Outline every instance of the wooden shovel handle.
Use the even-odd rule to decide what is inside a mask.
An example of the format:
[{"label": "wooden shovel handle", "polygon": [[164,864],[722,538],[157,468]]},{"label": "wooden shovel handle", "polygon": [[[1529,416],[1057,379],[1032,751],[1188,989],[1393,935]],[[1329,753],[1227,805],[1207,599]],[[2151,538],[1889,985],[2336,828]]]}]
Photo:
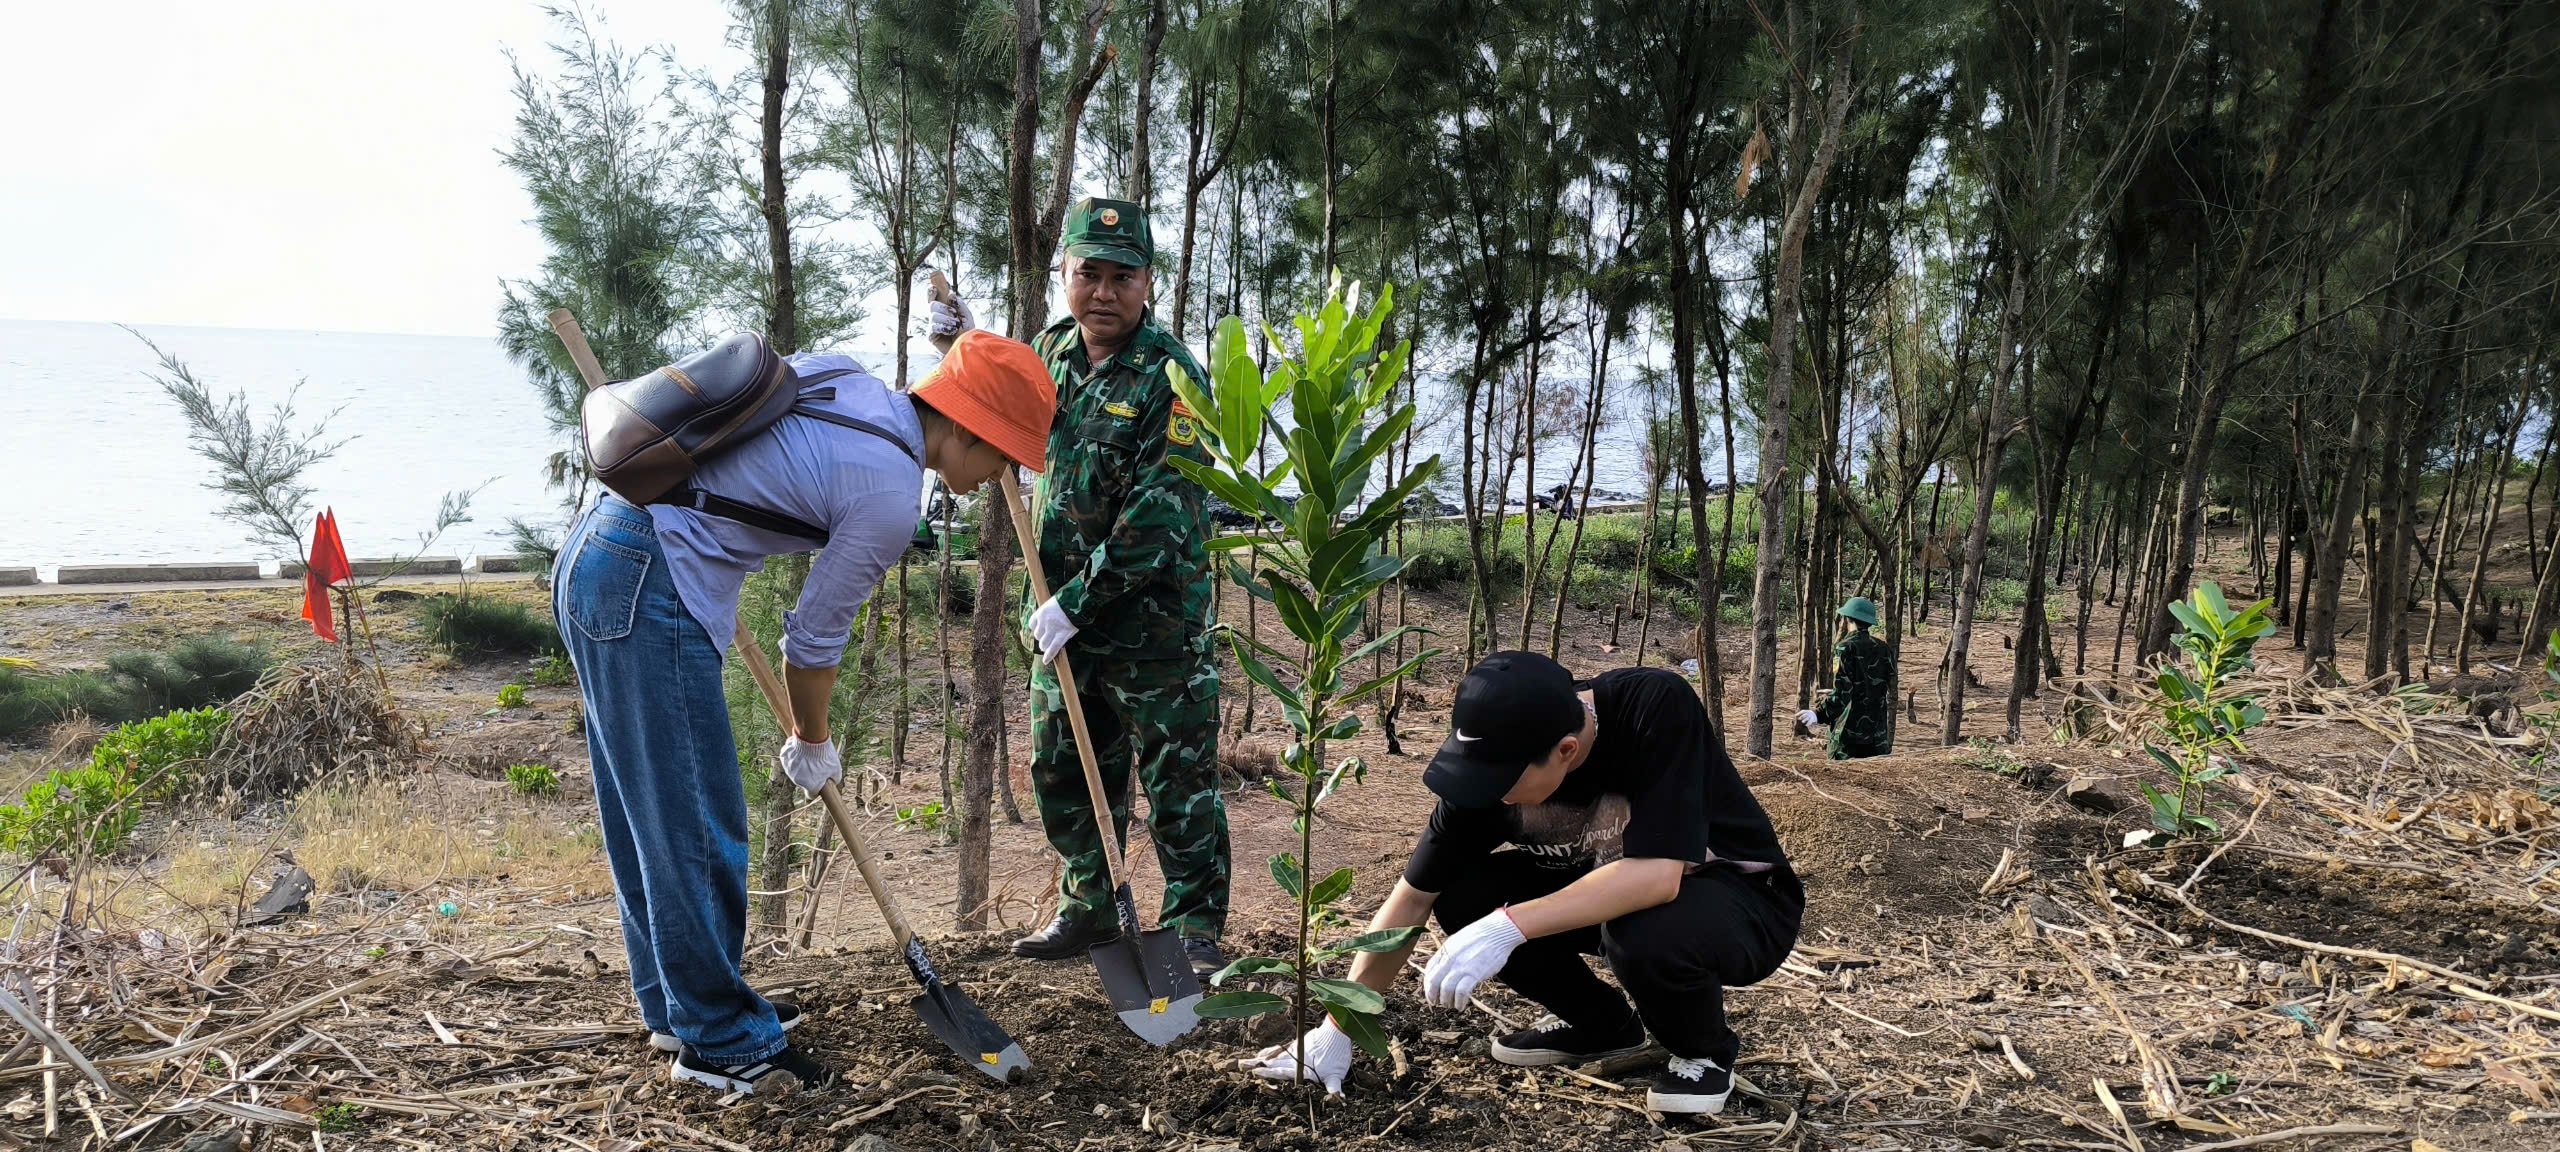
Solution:
[{"label": "wooden shovel handle", "polygon": [[[845,842],[897,945],[903,947],[915,934],[880,876],[873,855],[844,808],[838,788],[831,782],[818,793]],[[750,632],[741,622],[732,639],[785,736],[796,732],[793,710],[783,685]],[[549,324],[566,347],[589,390],[604,384],[604,375],[573,313],[564,308],[548,313]]]},{"label": "wooden shovel handle", "polygon": [[[818,793],[890,929],[895,944],[903,947],[914,933],[883,880],[872,853],[845,808],[838,787],[830,781]],[[751,633],[741,622],[732,640],[786,736],[796,731],[793,709],[784,687]]]},{"label": "wooden shovel handle", "polygon": [[[1053,660],[1104,851],[1110,884],[1115,891],[1125,876],[1125,861],[1111,825],[1111,811],[1068,654],[1061,651]],[[1051,597],[1027,506],[1020,493],[1013,467],[1008,464],[997,469],[996,477],[1011,517],[1024,558],[1033,604],[1044,603]]]}]

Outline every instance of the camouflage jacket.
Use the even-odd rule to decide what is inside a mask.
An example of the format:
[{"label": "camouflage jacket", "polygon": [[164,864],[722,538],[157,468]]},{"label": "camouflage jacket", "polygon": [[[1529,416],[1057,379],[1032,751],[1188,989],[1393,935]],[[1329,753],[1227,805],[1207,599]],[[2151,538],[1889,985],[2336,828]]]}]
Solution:
[{"label": "camouflage jacket", "polygon": [[1122,352],[1089,370],[1082,338],[1072,318],[1051,325],[1033,343],[1056,383],[1059,404],[1048,439],[1048,468],[1036,488],[1039,551],[1059,606],[1080,631],[1070,646],[1076,651],[1123,660],[1206,655],[1213,580],[1206,549],[1209,531],[1204,490],[1167,462],[1175,454],[1206,462],[1200,430],[1168,386],[1166,364],[1178,363],[1197,380],[1204,377],[1188,351],[1150,315]]},{"label": "camouflage jacket", "polygon": [[1832,688],[1815,710],[1830,728],[1830,748],[1833,759],[1877,755],[1891,750],[1895,678],[1894,660],[1888,645],[1865,630],[1853,629],[1835,645]]}]

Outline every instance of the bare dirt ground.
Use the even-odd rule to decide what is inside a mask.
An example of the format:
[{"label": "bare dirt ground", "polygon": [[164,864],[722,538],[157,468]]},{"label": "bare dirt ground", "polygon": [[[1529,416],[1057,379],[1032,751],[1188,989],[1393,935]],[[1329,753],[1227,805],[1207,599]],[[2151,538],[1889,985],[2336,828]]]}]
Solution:
[{"label": "bare dirt ground", "polygon": [[[139,858],[71,878],[36,868],[18,895],[17,985],[134,1103],[114,1102],[56,1063],[51,1111],[32,1052],[0,1060],[0,1147],[97,1147],[106,1135],[175,1148],[184,1132],[239,1124],[256,1147],[838,1149],[871,1135],[905,1149],[1660,1148],[1923,1149],[2066,1147],[2148,1152],[2274,1135],[2320,1149],[2534,1150],[2560,1145],[2560,1033],[2559,780],[2540,765],[2541,731],[2508,711],[2475,718],[2460,700],[2295,688],[2282,637],[2263,652],[2273,720],[2216,806],[2236,836],[2226,852],[2122,848],[2145,818],[2131,782],[2150,768],[2127,689],[2086,706],[2092,739],[2056,745],[2068,685],[2032,700],[2019,744],[1934,747],[1937,630],[1912,636],[1903,664],[1921,713],[1892,757],[1835,764],[1812,739],[1781,732],[1777,759],[1743,765],[1811,893],[1798,954],[1771,980],[1731,996],[1748,1088],[1719,1122],[1663,1121],[1642,1112],[1642,1060],[1575,1071],[1506,1069],[1483,1059],[1483,1036],[1539,1014],[1503,991],[1482,998],[1502,1018],[1421,1008],[1403,987],[1386,1019],[1402,1059],[1359,1062],[1345,1099],[1327,1102],[1237,1076],[1230,1062],[1278,1033],[1215,1022],[1159,1053],[1119,1029],[1085,965],[1016,962],[1002,944],[1045,916],[1055,872],[1031,811],[1018,710],[1013,783],[1031,823],[997,824],[995,932],[951,936],[953,860],[939,833],[893,815],[939,798],[935,728],[919,728],[900,784],[870,791],[865,832],[945,970],[1024,1045],[1034,1069],[1010,1088],[962,1070],[903,1005],[910,986],[861,887],[841,868],[824,885],[812,949],[760,948],[750,974],[813,1013],[799,1039],[845,1072],[839,1085],[777,1101],[730,1102],[668,1083],[630,1008],[609,880],[597,851],[573,688],[531,688],[528,708],[490,708],[518,665],[432,659],[396,612],[372,618],[401,708],[426,724],[440,757],[407,776],[238,811],[154,816]],[[218,624],[285,646],[308,644],[290,593],[259,591],[0,601],[0,652],[64,664]],[[1455,660],[1434,664],[1402,717],[1403,757],[1371,730],[1350,743],[1372,772],[1318,818],[1318,867],[1357,866],[1354,908],[1382,897],[1430,806],[1419,766],[1443,732]],[[1238,780],[1228,798],[1238,865],[1230,951],[1277,944],[1287,901],[1258,862],[1295,843],[1285,807]],[[1998,621],[1976,640],[1968,734],[1999,734],[2008,666]],[[291,862],[320,880],[309,914],[244,926],[240,910]],[[1563,659],[1583,673],[1632,660],[1603,648],[1607,617],[1569,610]],[[520,761],[559,768],[559,797],[517,797],[495,776]],[[2089,662],[2101,669],[2114,620],[2101,608]],[[1462,619],[1462,603],[1423,597],[1426,618]],[[1132,847],[1142,894],[1156,881],[1143,843]],[[1229,742],[1278,745],[1268,723]],[[1731,627],[1725,666],[1748,665]],[[536,589],[489,589],[539,605]]]}]

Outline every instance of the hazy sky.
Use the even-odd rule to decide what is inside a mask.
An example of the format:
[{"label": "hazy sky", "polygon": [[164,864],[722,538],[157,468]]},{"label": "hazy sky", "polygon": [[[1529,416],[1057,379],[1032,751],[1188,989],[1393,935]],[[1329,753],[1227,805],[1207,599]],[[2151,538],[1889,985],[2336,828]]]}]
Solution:
[{"label": "hazy sky", "polygon": [[[513,129],[508,50],[544,73],[547,21],[535,0],[452,0],[406,5],[347,0],[96,0],[90,3],[11,3],[0,3],[0,43],[11,46],[0,88],[0,317],[248,327],[482,335],[493,331],[500,279],[531,274],[542,255],[525,197],[497,157]],[[587,0],[610,36],[628,46],[669,45],[688,66],[732,68],[720,0]]]}]

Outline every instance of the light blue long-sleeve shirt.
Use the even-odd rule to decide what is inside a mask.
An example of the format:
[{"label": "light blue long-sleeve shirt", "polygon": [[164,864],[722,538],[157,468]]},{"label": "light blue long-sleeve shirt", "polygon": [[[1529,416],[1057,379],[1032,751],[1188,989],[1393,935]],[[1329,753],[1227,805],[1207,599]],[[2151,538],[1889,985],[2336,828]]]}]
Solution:
[{"label": "light blue long-sleeve shirt", "polygon": [[[814,560],[796,606],[785,612],[782,651],[788,664],[806,668],[835,667],[842,659],[856,614],[912,539],[919,512],[923,434],[911,401],[843,354],[805,353],[787,358],[804,380],[830,370],[851,369],[821,384],[836,388],[833,400],[807,402],[897,432],[916,459],[881,437],[821,420],[792,416],[700,468],[690,484],[707,492],[827,528],[831,538]],[[649,509],[682,604],[724,652],[733,635],[742,584],[769,556],[810,550],[814,542],[680,507],[653,504]]]}]

